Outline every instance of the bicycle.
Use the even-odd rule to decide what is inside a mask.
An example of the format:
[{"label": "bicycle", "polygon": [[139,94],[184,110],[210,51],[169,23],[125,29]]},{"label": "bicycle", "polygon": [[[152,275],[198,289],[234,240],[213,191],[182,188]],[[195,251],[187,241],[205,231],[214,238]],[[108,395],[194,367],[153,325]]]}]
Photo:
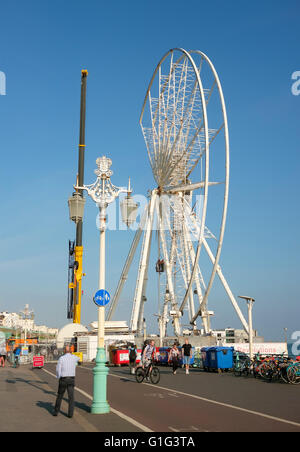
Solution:
[{"label": "bicycle", "polygon": [[157,366],[153,366],[153,362],[151,362],[146,368],[140,367],[137,368],[135,376],[136,376],[136,380],[138,383],[142,383],[145,379],[150,379],[151,383],[154,384],[158,384],[160,380],[160,372]]},{"label": "bicycle", "polygon": [[291,364],[290,365],[286,371],[288,382],[294,385],[299,385],[300,383],[300,362],[295,362]]},{"label": "bicycle", "polygon": [[20,360],[18,355],[17,355],[14,357],[13,366],[11,367],[16,368],[20,367]]},{"label": "bicycle", "polygon": [[255,379],[259,376],[259,370],[262,363],[262,360],[259,353],[258,352],[252,360],[251,360],[249,356],[243,357],[243,359],[241,359],[239,352],[236,352],[236,358],[233,370],[234,371],[234,375],[238,377],[242,376],[242,375],[247,377],[252,374]]},{"label": "bicycle", "polygon": [[236,358],[233,370],[235,376],[238,377],[243,376],[241,375],[248,376],[251,371],[251,367],[252,363],[249,357],[243,360],[240,359],[240,355],[239,352],[236,352]]},{"label": "bicycle", "polygon": [[264,379],[270,382],[270,383],[275,380],[280,381],[287,383],[300,384],[300,377],[299,379],[299,383],[293,383],[293,381],[297,381],[297,372],[293,368],[295,364],[289,357],[284,357],[283,354],[278,356],[274,355],[269,357],[266,357],[258,368],[258,375]]}]

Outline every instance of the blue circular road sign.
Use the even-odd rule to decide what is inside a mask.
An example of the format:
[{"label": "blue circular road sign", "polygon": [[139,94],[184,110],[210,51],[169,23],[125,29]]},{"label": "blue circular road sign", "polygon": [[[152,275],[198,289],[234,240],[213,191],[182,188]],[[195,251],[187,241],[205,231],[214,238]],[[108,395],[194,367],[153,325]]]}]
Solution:
[{"label": "blue circular road sign", "polygon": [[107,291],[102,289],[102,290],[97,291],[93,299],[95,304],[100,307],[106,306],[110,301],[110,295]]}]

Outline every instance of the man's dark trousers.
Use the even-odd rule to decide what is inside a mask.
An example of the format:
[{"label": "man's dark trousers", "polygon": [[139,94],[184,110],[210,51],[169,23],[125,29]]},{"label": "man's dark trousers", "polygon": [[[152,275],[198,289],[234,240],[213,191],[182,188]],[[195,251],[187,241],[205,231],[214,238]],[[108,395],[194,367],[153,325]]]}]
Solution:
[{"label": "man's dark trousers", "polygon": [[68,395],[69,408],[68,411],[68,417],[72,417],[73,416],[74,408],[74,393],[75,381],[75,377],[63,377],[59,379],[59,382],[58,393],[55,408],[55,412],[57,415],[60,410],[61,404],[65,392],[67,389]]}]

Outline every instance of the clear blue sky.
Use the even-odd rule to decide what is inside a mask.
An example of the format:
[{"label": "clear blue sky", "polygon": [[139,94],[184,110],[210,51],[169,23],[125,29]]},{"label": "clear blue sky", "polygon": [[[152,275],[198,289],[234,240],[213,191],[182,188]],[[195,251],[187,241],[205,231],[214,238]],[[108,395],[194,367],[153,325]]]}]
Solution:
[{"label": "clear blue sky", "polygon": [[[59,327],[66,323],[67,268],[67,243],[74,235],[74,225],[68,220],[67,199],[72,191],[77,164],[81,68],[88,68],[86,183],[94,181],[95,158],[105,153],[113,159],[114,184],[125,185],[130,174],[135,192],[143,194],[154,185],[138,120],[147,84],[159,59],[170,48],[200,49],[212,59],[221,78],[228,110],[231,145],[231,176],[229,212],[221,263],[224,272],[235,294],[252,294],[256,299],[254,324],[267,339],[282,339],[284,326],[291,331],[300,330],[299,279],[299,246],[300,98],[291,94],[291,74],[300,69],[299,46],[300,0],[226,1],[177,0],[153,1],[86,1],[30,0],[5,2],[0,8],[0,71],[6,72],[7,96],[0,96],[1,165],[0,170],[1,202],[0,252],[0,310],[17,311],[27,303],[35,310],[37,322]],[[95,226],[96,207],[88,201],[84,229],[85,263],[84,297],[82,319],[85,325],[97,317],[91,298],[97,287],[98,261],[98,235]],[[113,293],[132,238],[132,232],[109,232],[107,288]],[[217,288],[209,304],[216,312],[214,327],[240,326],[225,294]],[[128,319],[130,310],[131,291],[123,300],[118,317]]]}]

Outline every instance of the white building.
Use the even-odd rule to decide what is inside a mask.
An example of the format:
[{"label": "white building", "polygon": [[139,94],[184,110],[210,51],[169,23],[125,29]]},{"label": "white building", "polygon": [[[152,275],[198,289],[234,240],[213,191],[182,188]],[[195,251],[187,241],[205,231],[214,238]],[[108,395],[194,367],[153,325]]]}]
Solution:
[{"label": "white building", "polygon": [[2,311],[4,312],[0,312],[0,326],[13,329],[27,330],[27,332],[34,332],[43,333],[56,336],[58,333],[58,329],[50,328],[44,325],[40,326],[35,325],[34,319],[24,319],[21,314],[15,313],[10,313],[6,311]]},{"label": "white building", "polygon": [[9,313],[5,311],[0,313],[0,326],[2,326],[8,328],[23,328],[24,324],[22,323],[23,321],[19,314],[15,313]]},{"label": "white building", "polygon": [[51,336],[57,336],[59,330],[54,328],[50,328],[44,325],[34,325],[34,331],[40,334],[50,335]]},{"label": "white building", "polygon": [[[249,337],[245,330],[239,329],[229,328],[227,328],[223,330],[214,330],[211,332],[212,336],[216,338],[218,343],[218,345],[223,345],[239,343],[246,343],[249,341]],[[255,330],[253,330],[253,336],[254,342],[263,342],[265,338],[258,336],[258,332]]]}]

